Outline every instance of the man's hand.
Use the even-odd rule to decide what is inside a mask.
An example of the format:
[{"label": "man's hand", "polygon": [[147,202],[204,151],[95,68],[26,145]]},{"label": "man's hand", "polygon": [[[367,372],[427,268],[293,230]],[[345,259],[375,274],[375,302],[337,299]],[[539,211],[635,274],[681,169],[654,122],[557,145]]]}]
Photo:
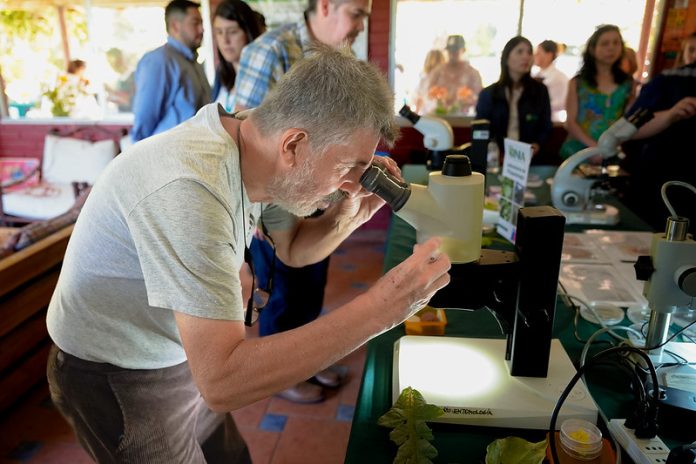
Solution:
[{"label": "man's hand", "polygon": [[413,254],[381,278],[369,291],[370,296],[382,310],[374,317],[381,317],[386,327],[391,327],[410,317],[423,307],[439,289],[447,285],[450,281],[449,270],[451,266],[449,258],[439,250],[442,241],[438,238],[432,238],[420,245],[415,245]]},{"label": "man's hand", "polygon": [[696,114],[696,97],[684,97],[678,102],[669,110],[670,116],[670,121],[673,123],[685,119],[692,117]]},{"label": "man's hand", "polygon": [[[358,227],[369,220],[385,203],[380,197],[369,192],[362,188],[358,193],[351,196],[345,195],[343,199],[332,206],[333,212],[335,214],[337,227],[346,227],[350,224],[354,228]],[[396,162],[392,158],[375,156],[372,163],[384,166],[385,170],[398,179],[403,181],[400,170]]]}]

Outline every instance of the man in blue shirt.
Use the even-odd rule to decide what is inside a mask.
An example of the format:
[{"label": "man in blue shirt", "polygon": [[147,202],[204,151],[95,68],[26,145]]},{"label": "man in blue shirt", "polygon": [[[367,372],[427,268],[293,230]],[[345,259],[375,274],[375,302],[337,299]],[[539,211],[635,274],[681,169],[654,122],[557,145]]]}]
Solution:
[{"label": "man in blue shirt", "polygon": [[[288,24],[267,32],[245,47],[242,53],[235,86],[236,110],[257,107],[285,73],[307,53],[313,41],[333,47],[338,47],[347,43],[352,44],[359,33],[364,30],[364,22],[371,12],[371,0],[309,0],[305,15],[296,23]],[[321,312],[329,262],[327,258],[315,264],[299,268],[286,266],[276,258],[273,248],[268,242],[255,238],[251,245],[255,271],[262,285],[272,282],[270,299],[259,316],[259,335],[265,336],[297,328],[317,318]],[[323,387],[337,387],[341,381],[340,371],[329,368],[317,374],[314,378],[320,385],[304,381],[278,395],[294,402],[309,403],[324,400]]]},{"label": "man in blue shirt", "polygon": [[165,9],[165,18],[168,37],[166,44],[145,54],[138,64],[135,75],[135,92],[133,104],[133,110],[135,118],[132,134],[133,142],[138,141],[173,127],[195,115],[200,108],[211,101],[210,86],[202,66],[198,63],[196,50],[200,47],[203,35],[203,25],[198,3],[187,0],[172,0]]}]

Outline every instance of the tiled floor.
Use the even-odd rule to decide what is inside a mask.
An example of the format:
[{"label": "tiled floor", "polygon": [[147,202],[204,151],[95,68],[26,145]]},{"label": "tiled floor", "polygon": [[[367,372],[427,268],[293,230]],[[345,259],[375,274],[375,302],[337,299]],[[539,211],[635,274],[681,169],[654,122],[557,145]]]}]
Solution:
[{"label": "tiled floor", "polygon": [[[343,462],[350,432],[351,422],[360,384],[366,349],[362,347],[345,358],[340,364],[349,368],[346,383],[338,389],[329,391],[325,402],[301,406],[276,397],[265,399],[235,412],[234,417],[249,446],[254,464],[330,464]],[[59,464],[78,464],[92,462],[79,446],[72,431],[52,405],[48,393],[47,386],[43,385],[27,393],[26,400],[0,417],[0,463]],[[324,311],[331,311],[366,289],[381,276],[388,212],[380,211],[372,221],[354,233],[334,254],[331,259]],[[248,336],[256,336],[251,330]]]}]

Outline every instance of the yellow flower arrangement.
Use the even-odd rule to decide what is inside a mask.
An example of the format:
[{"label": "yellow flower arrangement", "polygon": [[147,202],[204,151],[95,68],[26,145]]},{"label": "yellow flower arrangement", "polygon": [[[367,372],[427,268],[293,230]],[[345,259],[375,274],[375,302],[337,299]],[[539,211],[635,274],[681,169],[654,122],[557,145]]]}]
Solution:
[{"label": "yellow flower arrangement", "polygon": [[85,79],[80,77],[67,75],[63,74],[58,77],[55,87],[45,91],[43,94],[53,104],[51,112],[55,116],[69,116],[74,107],[79,96],[89,95],[88,88],[89,82]]}]

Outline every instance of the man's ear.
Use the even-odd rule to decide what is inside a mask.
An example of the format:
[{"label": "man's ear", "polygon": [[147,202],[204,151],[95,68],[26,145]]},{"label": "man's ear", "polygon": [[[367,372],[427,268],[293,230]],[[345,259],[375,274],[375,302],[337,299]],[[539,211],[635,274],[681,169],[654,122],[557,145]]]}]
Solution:
[{"label": "man's ear", "polygon": [[167,33],[173,37],[178,39],[180,30],[181,21],[176,18],[177,17],[173,17],[169,19]]},{"label": "man's ear", "polygon": [[286,129],[281,136],[280,141],[280,157],[284,164],[291,167],[296,165],[298,161],[298,150],[299,150],[308,143],[308,135],[305,130],[297,128]]},{"label": "man's ear", "polygon": [[318,0],[318,11],[320,15],[325,17],[329,15],[330,0]]}]

